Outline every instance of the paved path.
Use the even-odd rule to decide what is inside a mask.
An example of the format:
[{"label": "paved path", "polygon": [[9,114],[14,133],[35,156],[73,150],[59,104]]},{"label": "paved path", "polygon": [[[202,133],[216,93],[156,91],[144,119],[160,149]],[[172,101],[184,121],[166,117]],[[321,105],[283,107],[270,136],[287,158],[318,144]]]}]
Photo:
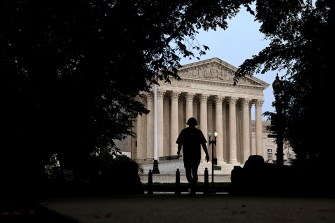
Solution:
[{"label": "paved path", "polygon": [[308,198],[298,197],[253,197],[231,196],[225,194],[207,195],[198,194],[194,197],[184,194],[179,195],[171,194],[157,194],[149,195],[145,194],[143,195],[133,195],[119,196],[97,197],[65,198],[50,199],[39,202],[44,206],[63,215],[67,216],[81,223],[98,223],[113,222],[132,223],[136,222],[151,223],[176,223],[181,222],[185,223],[190,222],[194,223],[201,222],[225,223],[243,222],[252,223],[269,222],[273,223],[280,222],[327,223],[335,223],[335,198],[318,198],[312,197]]}]

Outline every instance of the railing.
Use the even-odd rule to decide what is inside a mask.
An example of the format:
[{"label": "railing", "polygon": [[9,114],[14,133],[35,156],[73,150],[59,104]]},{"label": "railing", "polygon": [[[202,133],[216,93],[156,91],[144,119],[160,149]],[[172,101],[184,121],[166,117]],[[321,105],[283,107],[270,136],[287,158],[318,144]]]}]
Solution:
[{"label": "railing", "polygon": [[[162,183],[173,183],[175,182],[176,176],[175,174],[153,174],[152,178],[153,182]],[[231,175],[229,174],[221,175],[223,174],[215,174],[215,182],[220,183],[232,182],[231,181]],[[140,178],[142,183],[147,183],[148,181],[148,177],[149,173],[145,174],[139,174]],[[187,183],[186,175],[184,174],[180,174],[180,183]],[[198,181],[200,182],[204,182],[205,180],[205,174],[198,174]]]}]

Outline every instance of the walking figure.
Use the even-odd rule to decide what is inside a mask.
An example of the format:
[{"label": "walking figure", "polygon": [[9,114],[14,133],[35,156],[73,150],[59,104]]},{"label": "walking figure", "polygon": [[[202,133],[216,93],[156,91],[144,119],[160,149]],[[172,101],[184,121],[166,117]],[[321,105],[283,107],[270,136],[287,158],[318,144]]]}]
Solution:
[{"label": "walking figure", "polygon": [[198,180],[198,175],[197,173],[201,158],[201,145],[206,155],[205,159],[208,163],[209,159],[209,156],[206,144],[207,141],[204,135],[200,129],[196,128],[198,124],[196,119],[192,117],[188,119],[187,123],[188,127],[184,128],[180,133],[177,139],[176,143],[178,144],[178,148],[177,155],[181,155],[180,154],[181,149],[183,149],[183,157],[184,167],[186,172],[186,176],[188,184],[190,191],[190,195],[195,195],[196,191],[196,188]]}]

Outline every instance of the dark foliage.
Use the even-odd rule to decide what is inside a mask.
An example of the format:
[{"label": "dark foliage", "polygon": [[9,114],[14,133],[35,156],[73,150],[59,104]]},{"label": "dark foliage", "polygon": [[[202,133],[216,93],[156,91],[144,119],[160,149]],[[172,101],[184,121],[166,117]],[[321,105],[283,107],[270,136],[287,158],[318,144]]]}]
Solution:
[{"label": "dark foliage", "polygon": [[139,176],[139,165],[135,162],[125,156],[118,156],[111,161],[110,165],[106,166],[99,172],[100,174],[94,178],[93,184],[101,185],[98,188],[105,188],[105,191],[109,191],[106,193],[119,194],[144,194],[144,189],[142,183]]},{"label": "dark foliage", "polygon": [[275,164],[265,163],[263,157],[256,155],[251,155],[243,167],[235,166],[231,173],[231,187],[230,194],[235,195],[251,195],[274,196],[272,195],[281,196],[320,196],[333,197],[335,194],[333,189],[335,185],[329,172],[327,169],[318,167],[285,166],[279,166]]},{"label": "dark foliage", "polygon": [[194,37],[201,26],[206,30],[218,27],[227,28],[226,19],[235,15],[238,11],[242,1],[173,1],[161,2],[149,0],[142,1],[132,0],[119,1],[113,0],[78,0],[73,1],[7,0],[0,2],[0,65],[2,98],[1,105],[3,114],[1,128],[4,140],[1,141],[1,175],[6,177],[8,184],[22,183],[31,177],[40,178],[46,162],[52,154],[57,153],[64,168],[80,171],[84,166],[88,155],[97,148],[117,151],[114,142],[132,134],[133,119],[148,112],[137,96],[142,92],[150,91],[152,84],[156,82],[156,78],[169,82],[170,78],[179,78],[176,72],[179,65],[180,57],[195,57],[194,50],[202,56],[208,48],[197,43]]},{"label": "dark foliage", "polygon": [[[329,0],[307,1],[256,1],[256,19],[262,24],[260,30],[271,41],[269,46],[242,64],[236,74],[236,82],[240,76],[252,75],[256,72],[263,73],[273,70],[284,69],[283,86],[279,97],[285,118],[281,124],[285,126],[284,137],[296,154],[296,159],[293,164],[304,166],[312,165],[319,168],[333,169],[332,160],[335,154],[333,146],[329,146],[329,141],[332,137],[332,129],[328,124],[334,122],[334,116],[329,114],[329,97],[332,93],[331,70],[331,56],[334,49],[334,32],[330,31],[334,28],[334,2]],[[271,118],[275,118],[276,114],[267,113]]]}]

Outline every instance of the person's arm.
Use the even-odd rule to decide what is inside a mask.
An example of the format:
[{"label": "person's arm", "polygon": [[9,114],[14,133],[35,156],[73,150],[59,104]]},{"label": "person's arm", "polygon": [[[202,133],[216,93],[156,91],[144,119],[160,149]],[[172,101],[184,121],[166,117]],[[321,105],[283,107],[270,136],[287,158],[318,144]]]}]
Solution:
[{"label": "person's arm", "polygon": [[177,138],[176,142],[178,145],[178,149],[177,153],[178,157],[180,155],[180,151],[181,151],[184,139],[184,130],[185,132],[184,128],[179,134],[178,138]]},{"label": "person's arm", "polygon": [[208,163],[209,159],[209,155],[206,143],[202,143],[202,147],[206,155],[206,156],[205,158]]},{"label": "person's arm", "polygon": [[180,155],[180,152],[182,148],[182,145],[180,144],[178,144],[178,148],[177,155]]},{"label": "person's arm", "polygon": [[207,163],[209,160],[209,155],[206,143],[207,143],[207,141],[204,135],[201,130],[199,130],[200,134],[200,142],[204,151],[206,155],[205,160],[206,158]]}]

